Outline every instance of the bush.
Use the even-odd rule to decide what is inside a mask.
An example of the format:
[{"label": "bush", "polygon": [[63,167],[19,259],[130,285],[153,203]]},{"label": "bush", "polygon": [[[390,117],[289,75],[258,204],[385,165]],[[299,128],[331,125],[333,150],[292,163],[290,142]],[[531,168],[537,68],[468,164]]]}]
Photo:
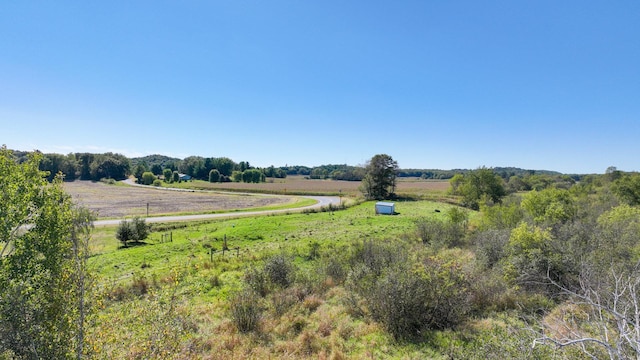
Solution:
[{"label": "bush", "polygon": [[347,273],[345,269],[341,260],[335,257],[328,257],[325,261],[323,265],[323,271],[325,275],[332,278],[335,283],[342,283],[346,279]]},{"label": "bush", "polygon": [[116,231],[116,238],[123,243],[125,247],[127,246],[129,241],[135,241],[137,242],[142,241],[148,237],[150,231],[150,227],[146,224],[145,220],[138,217],[134,217],[131,222],[124,220],[120,223]]},{"label": "bush", "polygon": [[[417,235],[423,242],[426,245],[433,246],[435,249],[462,246],[465,235],[465,228],[464,222],[457,223],[444,221],[432,218],[422,218],[415,222]],[[450,217],[458,216],[454,214]]]},{"label": "bush", "polygon": [[425,300],[429,289],[421,278],[400,268],[395,268],[384,275],[374,284],[374,290],[367,300],[372,317],[379,322],[396,338],[412,337],[418,335],[425,325],[424,319],[425,311]]},{"label": "bush", "polygon": [[211,169],[209,173],[209,182],[213,183],[221,181],[220,180],[221,175],[220,173],[217,169]]},{"label": "bush", "polygon": [[262,315],[264,310],[261,304],[260,298],[256,293],[249,289],[245,289],[235,295],[232,299],[230,308],[232,321],[240,332],[247,333],[258,329]]},{"label": "bush", "polygon": [[478,259],[486,268],[490,268],[499,263],[505,255],[505,248],[509,242],[510,230],[488,230],[477,234],[474,238],[474,242],[476,247],[476,254]]},{"label": "bush", "polygon": [[397,242],[393,247],[373,242],[366,242],[354,254],[351,261],[352,268],[345,285],[351,293],[346,300],[354,314],[359,315],[369,314],[396,338],[413,338],[427,330],[452,328],[462,322],[470,311],[471,292],[468,276],[455,258],[459,256],[459,252],[446,258],[440,257],[431,257],[424,260],[410,260],[409,254],[417,249]]},{"label": "bush", "polygon": [[173,173],[171,169],[167,168],[163,170],[163,173],[164,181],[168,183],[171,183],[173,179]]},{"label": "bush", "polygon": [[244,277],[245,282],[248,286],[252,290],[262,297],[266,296],[273,287],[287,288],[292,284],[295,278],[295,268],[288,257],[283,254],[278,254],[266,259],[261,269],[253,267],[247,270]]},{"label": "bush", "polygon": [[132,240],[134,236],[133,233],[133,229],[129,222],[125,220],[123,220],[119,225],[117,229],[116,230],[116,238],[120,241],[121,241],[126,248],[128,241]]},{"label": "bush", "polygon": [[265,263],[264,268],[264,272],[269,282],[285,288],[291,285],[294,280],[295,270],[290,260],[283,254],[279,254],[271,257]]},{"label": "bush", "polygon": [[267,278],[264,271],[262,269],[258,269],[254,267],[251,267],[245,272],[244,279],[249,288],[259,295],[263,297],[268,294],[270,289]]},{"label": "bush", "polygon": [[139,184],[140,182],[144,185],[151,185],[156,179],[155,175],[151,172],[144,172],[141,177],[142,178],[138,180]]}]

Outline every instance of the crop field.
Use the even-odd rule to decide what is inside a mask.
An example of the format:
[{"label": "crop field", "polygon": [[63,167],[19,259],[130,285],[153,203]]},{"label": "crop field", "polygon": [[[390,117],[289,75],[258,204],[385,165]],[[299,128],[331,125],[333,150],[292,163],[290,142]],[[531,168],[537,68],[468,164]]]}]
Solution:
[{"label": "crop field", "polygon": [[65,191],[73,197],[74,201],[97,213],[99,218],[114,218],[130,216],[143,216],[147,214],[147,204],[149,204],[149,215],[157,215],[227,211],[250,208],[264,208],[282,206],[296,202],[295,198],[271,196],[250,196],[238,194],[225,194],[200,192],[175,191],[129,186],[109,185],[104,183],[87,181],[75,181],[64,184]]},{"label": "crop field", "polygon": [[[269,178],[265,183],[254,184],[248,183],[210,183],[203,181],[186,182],[179,184],[171,184],[170,186],[219,190],[250,191],[269,193],[288,194],[312,194],[335,195],[356,196],[360,193],[358,189],[362,182],[356,181],[322,180],[312,179],[308,179],[303,176],[289,176],[284,179],[273,179]],[[421,197],[437,195],[444,196],[450,185],[448,181],[444,180],[425,180],[417,178],[399,178],[397,182],[397,187],[396,191],[400,196],[405,195]]]}]

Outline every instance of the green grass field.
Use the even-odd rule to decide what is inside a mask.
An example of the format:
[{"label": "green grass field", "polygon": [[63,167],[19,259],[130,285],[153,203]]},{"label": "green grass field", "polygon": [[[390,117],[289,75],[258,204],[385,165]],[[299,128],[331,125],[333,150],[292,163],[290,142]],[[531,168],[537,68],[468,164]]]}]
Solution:
[{"label": "green grass field", "polygon": [[[96,358],[303,358],[332,357],[336,358],[407,357],[437,356],[430,346],[410,343],[398,346],[378,325],[350,315],[345,309],[345,294],[341,287],[330,286],[326,292],[304,298],[281,316],[270,316],[262,322],[263,331],[259,334],[237,334],[229,319],[229,297],[240,289],[246,270],[260,265],[262,260],[272,254],[285,253],[292,258],[302,277],[317,278],[319,273],[316,262],[309,259],[313,247],[322,258],[338,257],[354,243],[370,240],[386,242],[414,233],[414,221],[424,217],[444,218],[451,205],[426,201],[396,202],[397,215],[374,215],[374,202],[366,202],[343,211],[302,214],[275,215],[191,223],[154,224],[154,230],[144,245],[122,248],[116,239],[114,227],[97,228],[93,235],[90,265],[95,275],[95,285],[98,295],[89,335]],[[225,235],[230,251],[222,253]],[[306,345],[308,351],[300,352]]]}]

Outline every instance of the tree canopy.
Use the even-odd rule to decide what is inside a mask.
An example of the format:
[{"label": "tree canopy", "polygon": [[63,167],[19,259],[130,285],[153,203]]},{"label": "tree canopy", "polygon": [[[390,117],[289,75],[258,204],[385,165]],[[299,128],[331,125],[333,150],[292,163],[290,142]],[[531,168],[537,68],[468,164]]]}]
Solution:
[{"label": "tree canopy", "polygon": [[0,193],[3,197],[0,213],[0,353],[12,357],[34,359],[38,358],[55,359],[71,358],[76,348],[81,352],[81,339],[77,336],[82,333],[82,324],[78,305],[82,302],[83,274],[84,269],[82,252],[84,248],[79,241],[91,220],[91,215],[74,207],[70,197],[63,190],[61,184],[62,178],[58,175],[51,184],[46,180],[47,174],[38,168],[42,155],[36,152],[29,155],[26,161],[20,164],[15,162],[10,151],[3,146],[0,150]]},{"label": "tree canopy", "polygon": [[389,198],[395,195],[396,179],[397,178],[398,166],[397,162],[390,156],[385,154],[377,154],[367,164],[364,177],[360,189],[366,199],[373,199],[380,200]]},{"label": "tree canopy", "polygon": [[451,186],[451,190],[453,194],[462,196],[462,204],[467,207],[476,210],[480,208],[481,203],[489,201],[493,203],[498,203],[506,194],[504,183],[501,177],[496,174],[493,170],[485,167],[482,167],[465,174],[457,174],[450,180]]}]

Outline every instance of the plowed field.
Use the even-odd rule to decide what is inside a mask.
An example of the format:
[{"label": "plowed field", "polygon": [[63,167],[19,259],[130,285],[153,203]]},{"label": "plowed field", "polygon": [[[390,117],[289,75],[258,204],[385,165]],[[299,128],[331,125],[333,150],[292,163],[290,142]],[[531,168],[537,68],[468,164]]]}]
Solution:
[{"label": "plowed field", "polygon": [[202,192],[176,191],[142,187],[111,185],[98,182],[84,181],[76,181],[63,184],[64,188],[73,198],[75,202],[84,206],[97,213],[99,218],[114,218],[130,216],[147,216],[147,203],[149,208],[149,215],[161,215],[175,213],[195,213],[242,209],[277,205],[291,202],[291,198],[283,197],[233,194],[233,195]]}]

